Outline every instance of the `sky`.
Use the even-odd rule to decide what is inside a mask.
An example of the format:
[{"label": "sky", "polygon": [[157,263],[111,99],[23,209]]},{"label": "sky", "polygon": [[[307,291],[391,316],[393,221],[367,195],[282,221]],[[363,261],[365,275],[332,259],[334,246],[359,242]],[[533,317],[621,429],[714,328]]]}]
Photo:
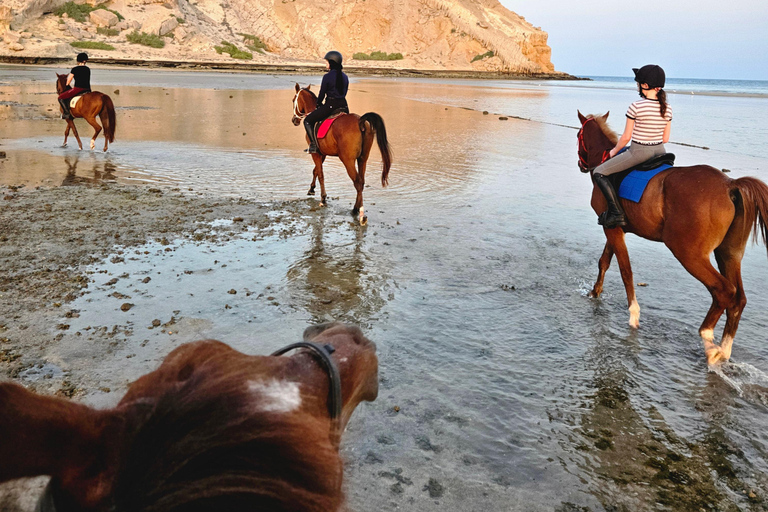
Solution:
[{"label": "sky", "polygon": [[631,68],[651,63],[662,65],[668,77],[690,78],[768,80],[768,0],[661,0],[636,2],[589,0],[500,0],[501,4],[549,34],[548,44],[552,50],[552,62],[557,70],[580,76],[633,76]]}]

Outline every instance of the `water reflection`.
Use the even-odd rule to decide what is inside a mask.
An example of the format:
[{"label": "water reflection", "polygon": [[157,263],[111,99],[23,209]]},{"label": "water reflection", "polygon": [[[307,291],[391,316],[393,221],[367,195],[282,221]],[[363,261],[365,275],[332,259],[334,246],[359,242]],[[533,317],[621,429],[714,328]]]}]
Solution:
[{"label": "water reflection", "polygon": [[103,161],[91,160],[91,166],[90,175],[77,176],[77,167],[79,163],[79,157],[75,156],[71,157],[69,155],[65,156],[64,161],[68,169],[64,178],[61,184],[63,186],[90,185],[96,185],[104,183],[114,183],[118,180],[115,175],[117,168],[110,160]]},{"label": "water reflection", "polygon": [[[286,279],[293,304],[299,305],[310,314],[313,322],[322,322],[336,320],[366,325],[372,320],[387,301],[382,295],[387,288],[388,273],[370,260],[365,248],[365,230],[352,228],[339,231],[332,229],[323,218],[310,220],[309,246],[287,270]],[[340,227],[346,228],[350,224],[344,223]]]}]

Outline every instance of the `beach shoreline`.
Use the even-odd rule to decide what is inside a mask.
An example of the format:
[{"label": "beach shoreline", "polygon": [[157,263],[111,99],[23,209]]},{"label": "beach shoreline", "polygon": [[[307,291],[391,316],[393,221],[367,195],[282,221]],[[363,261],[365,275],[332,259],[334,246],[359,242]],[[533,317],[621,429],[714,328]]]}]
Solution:
[{"label": "beach shoreline", "polygon": [[[212,71],[273,74],[322,74],[326,71],[322,65],[300,64],[275,64],[208,61],[143,59],[90,58],[89,63],[119,68],[171,69],[183,71]],[[530,80],[590,80],[565,73],[514,73],[483,71],[398,68],[348,65],[344,67],[346,73],[353,76],[411,77],[434,78],[499,79]],[[0,55],[0,64],[19,65],[59,65],[66,66],[72,64],[73,58],[57,57]]]}]

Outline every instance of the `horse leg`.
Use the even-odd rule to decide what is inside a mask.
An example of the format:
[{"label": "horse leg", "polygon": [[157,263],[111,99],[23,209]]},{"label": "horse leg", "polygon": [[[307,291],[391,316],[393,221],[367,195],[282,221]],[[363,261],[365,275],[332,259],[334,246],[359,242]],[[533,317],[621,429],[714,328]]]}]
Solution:
[{"label": "horse leg", "polygon": [[[326,155],[319,155],[321,156],[320,160],[321,164],[319,168],[318,165],[315,161],[315,166],[313,169],[313,176],[312,180],[311,185],[307,194],[308,195],[315,195],[315,184],[319,174],[319,170],[322,170],[322,163],[324,162]],[[315,160],[314,158],[313,156],[313,160]]]},{"label": "horse leg", "polygon": [[726,360],[730,359],[732,346],[742,313],[747,303],[741,276],[741,262],[743,255],[743,246],[739,249],[735,250],[729,247],[724,247],[724,243],[715,250],[715,256],[720,272],[736,289],[734,300],[726,310],[726,322],[720,344],[720,349],[723,355]]},{"label": "horse leg", "polygon": [[[634,328],[639,328],[640,307],[637,301],[634,286],[632,270],[625,242],[625,233],[620,227],[609,229],[604,229],[607,240],[607,245],[610,245],[616,257],[619,266],[622,279],[625,287],[630,315],[629,321],[629,325]],[[605,249],[601,261],[606,255]],[[611,260],[607,258],[607,264]]]},{"label": "horse leg", "polygon": [[91,150],[95,149],[95,141],[102,129],[102,128],[96,121],[95,117],[91,116],[89,117],[85,117],[86,121],[94,128],[95,132],[91,140],[90,145]]},{"label": "horse leg", "polygon": [[599,271],[597,279],[593,288],[589,293],[588,296],[592,298],[599,298],[603,290],[603,283],[606,272],[610,265],[614,252],[613,248],[611,246],[607,241],[598,263]]},{"label": "horse leg", "polygon": [[[688,272],[705,285],[712,297],[712,303],[699,330],[709,366],[729,359],[721,348],[714,344],[714,329],[723,312],[727,309],[736,308],[737,288],[713,267],[710,260],[708,251],[702,251],[694,246],[686,245],[686,241],[681,241],[672,245],[667,244],[673,254],[681,263]],[[733,321],[731,321],[731,328],[733,328]]]},{"label": "horse leg", "polygon": [[84,149],[83,148],[81,140],[75,124],[73,119],[69,119],[67,120],[68,124],[68,129],[70,125],[71,127],[74,135],[77,141],[80,150]]},{"label": "horse leg", "polygon": [[313,171],[313,179],[312,186],[310,190],[314,194],[314,188],[315,176],[319,182],[321,190],[321,199],[320,206],[327,206],[327,196],[324,183],[324,175],[322,166],[326,157],[327,156],[316,153],[311,155],[316,166]]},{"label": "horse leg", "polygon": [[61,147],[67,147],[67,140],[69,135],[70,129],[73,124],[71,120],[67,119],[67,125],[65,130],[64,139],[63,143]]},{"label": "horse leg", "polygon": [[363,200],[364,178],[363,174],[357,170],[355,164],[357,159],[346,156],[342,157],[340,155],[340,158],[345,167],[350,178],[353,182],[357,193],[355,203],[352,212],[353,215],[358,217],[358,219],[361,225],[367,225],[367,218],[364,213]]},{"label": "horse leg", "polygon": [[[102,126],[108,126],[108,114],[106,108],[102,108],[99,114],[101,121]],[[108,149],[109,138],[105,129],[104,142],[104,146],[103,150],[105,153]]]}]

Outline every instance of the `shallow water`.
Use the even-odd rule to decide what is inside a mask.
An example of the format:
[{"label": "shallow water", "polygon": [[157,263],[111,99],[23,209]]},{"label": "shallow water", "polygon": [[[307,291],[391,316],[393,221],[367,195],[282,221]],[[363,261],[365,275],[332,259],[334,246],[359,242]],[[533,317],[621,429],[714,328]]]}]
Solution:
[{"label": "shallow water", "polygon": [[[9,157],[0,163],[0,184],[74,184],[104,181],[155,183],[259,200],[292,199],[306,202],[306,210],[291,232],[254,240],[248,233],[215,247],[205,243],[153,244],[94,265],[91,292],[71,305],[81,313],[70,330],[84,332],[83,340],[62,349],[62,360],[88,356],[88,328],[117,325],[129,340],[113,360],[93,363],[94,381],[113,379],[116,370],[126,382],[156,366],[161,357],[180,342],[212,336],[250,353],[265,353],[295,340],[309,323],[336,319],[358,323],[379,346],[381,389],[377,402],[359,406],[344,438],[347,492],[352,510],[433,510],[439,502],[448,510],[709,510],[761,510],[768,498],[768,345],[767,250],[749,245],[743,267],[748,303],[734,347],[733,363],[713,373],[707,369],[696,331],[710,303],[706,289],[686,273],[664,246],[629,236],[629,249],[642,308],[640,330],[629,329],[623,286],[615,264],[608,273],[602,300],[587,299],[605,239],[589,206],[590,182],[576,170],[576,130],[575,111],[591,112],[607,101],[601,92],[538,85],[358,79],[349,98],[354,112],[376,111],[383,116],[395,154],[389,189],[380,188],[378,155],[369,166],[365,198],[370,224],[362,229],[352,222],[353,187],[339,163],[328,160],[326,185],[332,202],[325,210],[304,196],[312,174],[301,131],[289,124],[293,77],[257,78],[234,75],[128,72],[105,76],[120,78],[118,104],[118,139],[107,154],[58,148],[64,126],[50,114],[49,85],[30,81],[46,73],[35,69],[15,83],[3,74],[0,98],[17,103],[0,111],[0,142]],[[709,151],[677,146],[678,161],[730,168],[734,177],[749,174],[768,179],[765,148],[743,153],[714,146]],[[139,304],[128,313],[118,312],[125,295]],[[114,394],[86,398],[96,404],[114,403]],[[173,334],[172,319],[183,326],[184,336]],[[500,121],[495,113],[531,118]],[[147,329],[156,317],[170,327]]]}]

